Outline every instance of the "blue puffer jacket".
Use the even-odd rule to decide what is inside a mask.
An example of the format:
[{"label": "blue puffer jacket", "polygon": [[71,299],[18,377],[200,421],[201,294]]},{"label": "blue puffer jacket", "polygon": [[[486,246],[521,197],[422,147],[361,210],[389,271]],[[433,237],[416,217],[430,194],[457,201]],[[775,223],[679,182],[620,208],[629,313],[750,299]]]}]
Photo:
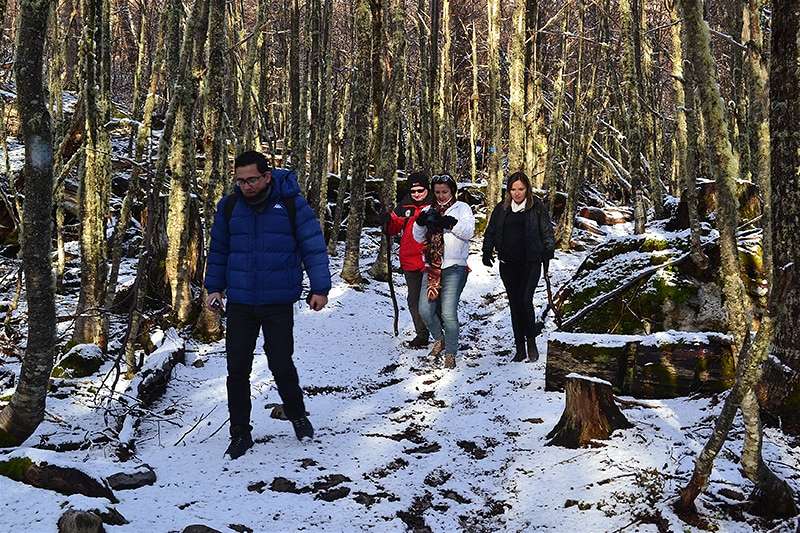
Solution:
[{"label": "blue puffer jacket", "polygon": [[[226,291],[228,302],[253,305],[280,304],[293,303],[300,298],[302,290],[302,265],[308,274],[312,294],[327,295],[331,287],[331,279],[327,250],[318,220],[306,200],[302,197],[295,173],[285,169],[274,169],[272,173],[271,190],[265,208],[259,213],[248,205],[237,188],[235,193],[240,195],[232,213],[229,226],[224,217],[224,197],[218,204],[211,232],[211,240],[205,280],[205,286],[209,293]],[[296,208],[296,239],[293,235],[288,213],[282,201],[293,197]]]}]

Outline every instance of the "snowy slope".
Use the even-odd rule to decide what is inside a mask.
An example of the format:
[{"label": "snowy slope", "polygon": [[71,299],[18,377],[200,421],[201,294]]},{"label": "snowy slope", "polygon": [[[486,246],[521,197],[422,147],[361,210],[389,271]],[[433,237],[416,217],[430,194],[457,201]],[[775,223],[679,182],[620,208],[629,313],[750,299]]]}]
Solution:
[{"label": "snowy slope", "polygon": [[[477,248],[470,261],[471,271],[462,301],[462,346],[455,371],[446,371],[426,358],[426,351],[408,351],[399,344],[412,334],[401,274],[394,277],[401,306],[401,337],[392,337],[392,311],[386,284],[373,282],[359,292],[340,282],[337,259],[330,306],[321,313],[298,310],[295,325],[296,362],[317,436],[312,443],[297,443],[289,423],[269,418],[271,406],[280,401],[262,350],[257,351],[253,372],[253,422],[256,446],[237,462],[222,457],[227,443],[224,346],[188,343],[187,366],[178,365],[167,394],[138,432],[138,453],[132,462],[150,464],[159,476],[155,485],[131,491],[116,491],[117,509],[130,523],[124,526],[106,526],[108,532],[180,531],[189,524],[204,524],[224,532],[239,524],[255,531],[405,531],[409,526],[437,531],[659,531],[655,524],[642,523],[642,517],[661,513],[672,532],[689,529],[672,514],[669,503],[691,471],[693,458],[711,429],[718,404],[707,398],[641,402],[622,411],[637,427],[616,434],[603,447],[575,450],[544,446],[546,433],[556,424],[564,407],[563,393],[544,393],[544,357],[536,364],[509,363],[514,342],[499,273],[480,264]],[[91,500],[37,489],[0,477],[0,531],[52,532],[65,503],[91,508]],[[36,445],[44,437],[53,443],[67,435],[92,434],[103,429],[102,413],[92,407],[91,385],[97,386],[98,378],[83,380],[72,394],[49,400],[47,420],[25,445]],[[722,452],[710,486],[710,495],[700,499],[705,513],[724,531],[746,531],[783,525],[737,522],[723,510],[731,497],[750,492],[736,465],[741,445],[738,438]],[[770,465],[798,490],[800,458],[781,434],[769,429],[764,451]],[[85,464],[93,471],[114,471],[116,458],[107,448],[63,452],[64,459]],[[559,254],[552,264],[554,288],[564,283],[582,260],[582,254]],[[374,255],[375,237],[366,236],[364,247]],[[540,309],[546,300],[543,282],[536,296]],[[546,350],[546,335],[538,340],[541,354]]]}]

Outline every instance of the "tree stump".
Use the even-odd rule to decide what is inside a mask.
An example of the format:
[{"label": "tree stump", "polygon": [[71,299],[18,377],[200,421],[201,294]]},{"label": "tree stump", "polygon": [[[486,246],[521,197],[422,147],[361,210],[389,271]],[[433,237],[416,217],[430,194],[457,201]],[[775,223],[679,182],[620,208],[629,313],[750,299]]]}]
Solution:
[{"label": "tree stump", "polygon": [[592,445],[594,440],[608,440],[615,429],[624,429],[634,427],[621,412],[614,402],[611,383],[603,380],[571,373],[566,379],[566,406],[559,422],[546,436],[549,440],[548,445],[555,445],[570,448],[576,448]]}]

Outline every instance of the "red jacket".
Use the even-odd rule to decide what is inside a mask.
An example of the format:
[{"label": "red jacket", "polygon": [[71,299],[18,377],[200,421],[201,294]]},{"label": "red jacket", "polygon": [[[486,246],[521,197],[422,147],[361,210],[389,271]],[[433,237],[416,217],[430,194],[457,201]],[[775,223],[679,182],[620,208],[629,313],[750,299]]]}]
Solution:
[{"label": "red jacket", "polygon": [[390,219],[388,225],[388,231],[390,236],[402,233],[399,251],[400,264],[403,271],[422,271],[425,267],[423,256],[423,244],[417,242],[413,236],[412,226],[424,208],[431,204],[427,197],[421,204],[416,204],[406,195],[394,211],[390,213]]}]

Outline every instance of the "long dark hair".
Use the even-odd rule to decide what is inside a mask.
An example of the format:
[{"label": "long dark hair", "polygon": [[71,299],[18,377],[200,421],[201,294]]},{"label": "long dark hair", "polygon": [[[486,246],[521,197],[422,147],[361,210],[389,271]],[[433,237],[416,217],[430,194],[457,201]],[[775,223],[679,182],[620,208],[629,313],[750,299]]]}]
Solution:
[{"label": "long dark hair", "polygon": [[533,196],[531,184],[529,179],[525,173],[521,171],[517,171],[508,178],[506,188],[506,193],[503,205],[507,210],[510,207],[512,200],[510,191],[513,184],[518,181],[522,182],[526,189],[526,208],[529,208],[533,206]]}]

